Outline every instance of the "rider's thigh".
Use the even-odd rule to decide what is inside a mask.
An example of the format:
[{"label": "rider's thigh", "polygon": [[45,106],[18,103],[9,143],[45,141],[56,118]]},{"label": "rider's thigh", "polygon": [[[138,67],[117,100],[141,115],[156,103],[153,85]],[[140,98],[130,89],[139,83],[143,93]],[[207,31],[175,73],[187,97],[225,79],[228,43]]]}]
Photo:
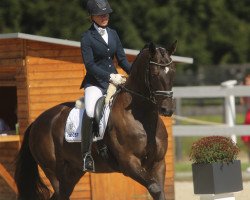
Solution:
[{"label": "rider's thigh", "polygon": [[94,117],[94,113],[95,105],[98,99],[102,96],[103,96],[102,91],[101,89],[95,86],[90,86],[86,88],[85,89],[85,107],[87,115],[92,118]]}]

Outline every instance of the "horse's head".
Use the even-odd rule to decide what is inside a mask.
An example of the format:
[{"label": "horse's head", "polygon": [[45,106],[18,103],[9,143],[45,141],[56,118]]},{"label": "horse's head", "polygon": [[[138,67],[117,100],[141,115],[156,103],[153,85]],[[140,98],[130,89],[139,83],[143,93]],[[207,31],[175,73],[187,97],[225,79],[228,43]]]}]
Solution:
[{"label": "horse's head", "polygon": [[146,45],[140,52],[133,64],[131,72],[126,84],[123,88],[128,92],[140,98],[151,102],[158,107],[158,110],[161,115],[168,116],[172,116],[174,109],[173,94],[172,89],[175,72],[175,66],[172,61],[171,56],[176,50],[177,41],[175,41],[167,51],[165,48],[160,47],[156,47],[153,43]]},{"label": "horse's head", "polygon": [[157,49],[153,43],[149,43],[148,48],[149,58],[146,79],[146,83],[148,86],[150,94],[150,99],[156,103],[158,107],[159,114],[166,116],[170,116],[173,114],[174,108],[173,94],[172,89],[175,72],[175,65],[172,60],[170,56],[174,53],[176,49],[177,41],[175,41],[167,51],[165,48],[159,47]]}]

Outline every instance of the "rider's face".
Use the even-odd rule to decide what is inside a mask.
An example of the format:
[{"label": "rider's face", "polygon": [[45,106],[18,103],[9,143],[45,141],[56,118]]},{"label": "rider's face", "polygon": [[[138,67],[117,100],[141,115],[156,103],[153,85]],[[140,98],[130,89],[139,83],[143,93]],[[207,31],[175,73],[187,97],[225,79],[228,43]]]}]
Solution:
[{"label": "rider's face", "polygon": [[102,26],[107,26],[109,21],[109,14],[105,14],[103,15],[95,15],[91,16],[92,19],[97,25]]}]

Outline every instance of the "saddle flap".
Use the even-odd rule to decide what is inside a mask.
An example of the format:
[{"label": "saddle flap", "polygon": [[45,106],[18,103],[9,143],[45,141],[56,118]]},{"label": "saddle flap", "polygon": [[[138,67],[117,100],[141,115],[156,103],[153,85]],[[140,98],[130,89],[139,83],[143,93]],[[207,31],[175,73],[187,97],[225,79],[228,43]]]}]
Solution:
[{"label": "saddle flap", "polygon": [[105,103],[105,96],[103,96],[99,98],[96,103],[95,108],[94,115],[95,121],[98,125],[103,115],[103,110]]}]

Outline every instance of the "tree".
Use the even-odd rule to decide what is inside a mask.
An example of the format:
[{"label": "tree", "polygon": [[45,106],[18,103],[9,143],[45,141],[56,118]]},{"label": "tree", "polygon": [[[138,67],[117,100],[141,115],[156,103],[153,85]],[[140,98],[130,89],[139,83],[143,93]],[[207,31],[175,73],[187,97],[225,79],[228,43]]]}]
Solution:
[{"label": "tree", "polygon": [[[195,62],[191,69],[195,72],[198,66],[211,64],[234,63],[243,63],[250,62],[250,5],[248,0],[243,0],[239,1],[231,0],[210,1],[204,0],[142,0],[125,1],[109,0],[109,2],[114,11],[111,15],[110,26],[116,29],[125,48],[141,49],[147,43],[151,41],[165,47],[172,42],[177,39],[178,43],[177,54],[194,58]],[[90,24],[88,14],[85,8],[87,0],[59,0],[55,1],[45,0],[0,0],[0,16],[2,20],[0,22],[0,29],[2,33],[20,32],[79,41],[82,33],[89,28]],[[189,70],[191,66],[184,66],[184,70]]]},{"label": "tree", "polygon": [[19,4],[19,1],[13,0],[1,0],[0,3],[0,29],[1,33],[5,33],[14,32],[18,31],[20,29],[20,25],[21,11]]}]

